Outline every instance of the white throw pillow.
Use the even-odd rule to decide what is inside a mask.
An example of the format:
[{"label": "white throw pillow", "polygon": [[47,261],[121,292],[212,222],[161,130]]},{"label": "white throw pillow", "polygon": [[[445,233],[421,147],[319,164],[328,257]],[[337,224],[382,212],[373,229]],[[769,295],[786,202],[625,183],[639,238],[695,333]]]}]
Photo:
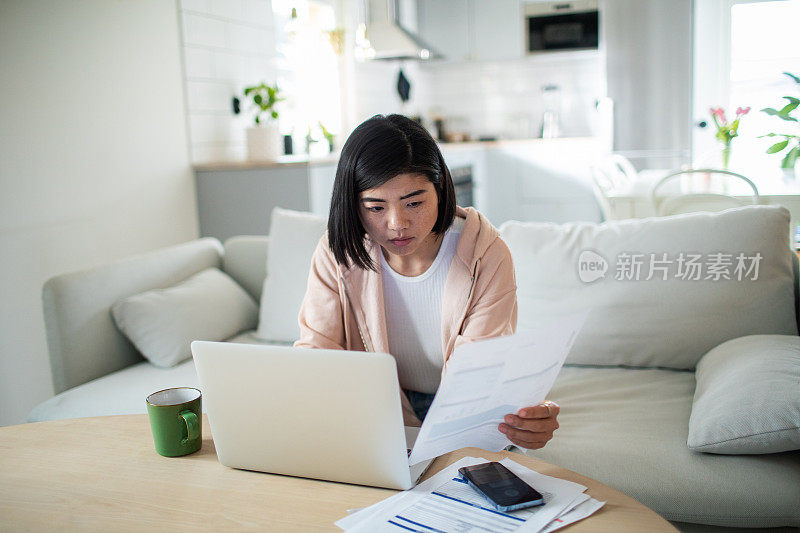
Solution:
[{"label": "white throw pillow", "polygon": [[731,340],[713,349],[701,358],[697,366],[696,377],[697,382],[689,424],[688,447],[696,451],[724,454],[766,454],[800,449],[800,337],[777,335],[754,335]]},{"label": "white throw pillow", "polygon": [[251,296],[226,274],[215,268],[209,268],[194,275],[177,285],[169,288],[149,291],[123,299],[113,305],[111,311],[117,326],[149,361],[158,367],[171,367],[191,356],[190,345],[193,340],[221,341],[230,338],[241,331],[254,328],[257,322],[257,307]]},{"label": "white throw pillow", "polygon": [[[692,369],[702,355],[726,340],[753,334],[798,334],[795,318],[792,255],[789,245],[789,211],[778,206],[751,206],[714,213],[695,213],[666,217],[618,221],[601,224],[580,223],[564,224],[506,222],[500,230],[513,255],[518,285],[518,327],[531,328],[547,319],[592,308],[586,323],[567,359],[567,363]],[[758,263],[758,271],[736,270],[740,253],[745,268]],[[699,279],[689,265],[689,260],[699,254]],[[633,266],[641,262],[638,279]],[[718,275],[725,270],[730,280]],[[725,259],[732,263],[723,268]]]},{"label": "white throw pillow", "polygon": [[271,217],[266,269],[267,273],[263,286],[257,335],[261,340],[291,342],[297,340],[300,335],[298,320],[299,311],[306,291],[312,256],[317,245],[327,228],[327,220],[311,213],[293,211],[274,207]]}]

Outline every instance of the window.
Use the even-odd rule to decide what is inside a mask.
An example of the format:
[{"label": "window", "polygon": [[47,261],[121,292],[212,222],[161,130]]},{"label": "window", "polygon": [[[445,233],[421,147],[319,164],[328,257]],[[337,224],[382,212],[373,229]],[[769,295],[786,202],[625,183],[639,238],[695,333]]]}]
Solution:
[{"label": "window", "polygon": [[695,121],[707,120],[711,127],[694,130],[694,166],[720,166],[721,144],[714,139],[715,129],[708,112],[710,107],[723,107],[729,120],[738,107],[751,108],[740,124],[739,137],[733,141],[730,168],[740,172],[757,181],[780,174],[780,156],[765,154],[766,149],[775,142],[769,138],[758,138],[766,133],[786,130],[785,122],[761,112],[764,107],[781,108],[786,102],[781,96],[797,94],[797,85],[784,72],[800,75],[800,51],[797,27],[800,16],[800,0],[697,0],[695,16]]},{"label": "window", "polygon": [[730,108],[751,106],[751,112],[742,120],[735,149],[738,154],[737,165],[743,169],[774,168],[780,161],[780,156],[765,154],[766,149],[776,141],[770,138],[757,138],[767,132],[786,131],[790,127],[787,123],[760,111],[764,107],[780,108],[787,103],[781,96],[797,94],[797,86],[784,72],[800,75],[800,50],[797,25],[800,21],[800,1],[789,1],[785,0],[734,4],[731,8],[731,39]]},{"label": "window", "polygon": [[310,132],[312,137],[317,140],[311,147],[312,153],[322,153],[327,151],[327,144],[323,138],[320,123],[331,133],[341,132],[341,113],[339,73],[341,34],[337,29],[335,9],[331,3],[321,0],[272,0],[275,18],[277,57],[277,83],[286,99],[283,103],[280,120],[282,133],[293,135],[295,153],[304,153],[306,135]]}]

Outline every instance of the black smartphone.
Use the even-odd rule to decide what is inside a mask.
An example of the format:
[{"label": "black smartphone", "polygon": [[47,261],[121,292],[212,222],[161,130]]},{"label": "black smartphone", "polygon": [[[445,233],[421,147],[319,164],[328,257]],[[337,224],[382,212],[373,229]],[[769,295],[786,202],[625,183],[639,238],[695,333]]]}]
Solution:
[{"label": "black smartphone", "polygon": [[544,503],[542,495],[499,462],[490,462],[477,465],[459,468],[459,472],[473,488],[488,500],[497,510],[506,512],[533,506],[541,505]]}]

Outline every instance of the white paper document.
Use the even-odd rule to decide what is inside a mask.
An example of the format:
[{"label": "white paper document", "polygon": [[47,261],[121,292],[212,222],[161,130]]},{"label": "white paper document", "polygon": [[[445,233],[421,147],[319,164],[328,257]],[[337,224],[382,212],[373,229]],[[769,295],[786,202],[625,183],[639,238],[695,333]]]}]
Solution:
[{"label": "white paper document", "polygon": [[553,384],[588,314],[585,312],[551,321],[535,329],[520,331],[513,335],[464,344],[456,349],[448,362],[446,371],[435,397],[423,423],[409,459],[411,465],[463,447],[477,447],[490,451],[498,451],[512,443],[496,428],[507,414],[516,413],[520,408],[539,404],[543,401]]},{"label": "white paper document", "polygon": [[590,497],[584,494],[585,498],[582,502],[578,504],[571,509],[555,519],[542,530],[541,533],[550,533],[580,520],[586,518],[601,508],[605,503]]},{"label": "white paper document", "polygon": [[[500,462],[525,481],[533,486],[543,495],[545,505],[509,512],[497,511],[458,474],[458,468],[485,462],[482,458],[467,457],[446,468],[428,480],[411,490],[398,493],[383,501],[339,520],[336,525],[345,530],[357,532],[406,531],[479,531],[486,532],[537,531],[552,531],[587,516],[603,505],[582,492],[587,488],[576,483],[539,474],[507,458]],[[587,515],[584,511],[579,518],[574,513],[590,502],[597,503]]]}]

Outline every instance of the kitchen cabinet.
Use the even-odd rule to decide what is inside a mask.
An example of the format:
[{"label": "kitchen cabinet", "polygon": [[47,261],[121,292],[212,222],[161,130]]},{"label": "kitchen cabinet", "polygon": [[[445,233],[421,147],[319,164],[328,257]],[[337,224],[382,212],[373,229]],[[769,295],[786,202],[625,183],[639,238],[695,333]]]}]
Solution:
[{"label": "kitchen cabinet", "polygon": [[225,168],[196,170],[195,175],[200,237],[210,236],[223,240],[236,235],[267,235],[269,231],[270,216],[273,208],[278,207],[303,211],[310,211],[309,164],[289,164],[264,168]]},{"label": "kitchen cabinet", "polygon": [[317,164],[309,166],[309,195],[310,193],[309,205],[311,212],[327,219],[329,214],[330,205],[337,166],[336,162],[327,164]]},{"label": "kitchen cabinet", "polygon": [[474,39],[470,57],[475,60],[501,60],[522,58],[524,54],[524,46],[523,41],[524,33],[522,7],[520,0],[469,0],[472,16],[470,20],[474,25]]},{"label": "kitchen cabinet", "polygon": [[602,215],[592,188],[591,166],[608,156],[608,144],[598,138],[576,138],[543,140],[539,145],[518,156],[524,167],[526,174],[520,194],[524,208],[522,216],[534,220],[546,220],[557,223],[577,221],[601,222]]},{"label": "kitchen cabinet", "polygon": [[519,0],[441,0],[429,1],[419,0],[417,9],[419,34],[424,41],[444,56],[444,60],[451,62],[515,59],[523,57],[523,35],[522,8]]},{"label": "kitchen cabinet", "polygon": [[[614,101],[614,150],[631,159],[638,169],[659,168],[679,168],[691,161],[692,101],[693,59],[692,48],[693,0],[615,0],[602,3],[601,38],[605,47],[607,87],[607,96]],[[712,133],[705,130],[703,134],[712,139]]]},{"label": "kitchen cabinet", "polygon": [[488,219],[497,227],[507,220],[521,220],[519,210],[520,205],[516,193],[518,175],[513,161],[504,154],[502,145],[485,150],[485,171],[480,184],[482,205],[481,210]]},{"label": "kitchen cabinet", "polygon": [[564,138],[441,145],[442,152],[448,166],[473,165],[475,207],[484,214],[491,223],[497,227],[510,220],[562,223],[576,221],[600,222],[602,218],[599,206],[592,191],[590,167],[608,152],[603,142],[594,138]]},{"label": "kitchen cabinet", "polygon": [[428,1],[420,0],[417,6],[419,34],[422,40],[443,56],[446,61],[464,61],[469,59],[471,51],[470,37],[469,8],[470,0],[444,0]]},{"label": "kitchen cabinet", "polygon": [[601,212],[592,192],[590,166],[603,157],[604,147],[597,139],[581,139],[553,139],[532,141],[525,143],[511,143],[496,152],[495,157],[503,161],[502,165],[496,164],[494,168],[502,168],[507,175],[502,178],[509,184],[505,187],[506,197],[497,199],[498,205],[514,205],[513,211],[507,210],[506,220],[513,220],[561,223],[576,221],[601,222]]}]

